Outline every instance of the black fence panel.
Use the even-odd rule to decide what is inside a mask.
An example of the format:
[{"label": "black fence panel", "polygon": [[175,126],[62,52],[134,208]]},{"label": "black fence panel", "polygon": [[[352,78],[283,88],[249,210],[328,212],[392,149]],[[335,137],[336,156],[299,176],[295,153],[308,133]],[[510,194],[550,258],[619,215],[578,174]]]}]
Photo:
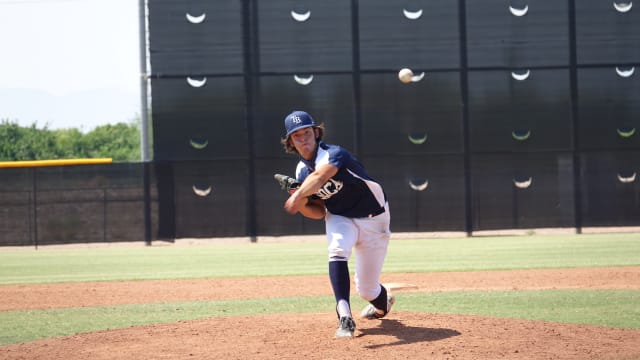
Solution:
[{"label": "black fence panel", "polygon": [[352,51],[352,20],[351,5],[349,1],[340,0],[306,1],[284,0],[286,1],[256,1],[257,13],[257,35],[259,52],[257,58],[262,72],[271,73],[279,73],[314,74],[318,72],[350,72],[353,66]]},{"label": "black fence panel", "polygon": [[243,34],[242,0],[216,0],[216,2],[196,0],[175,1],[171,0],[148,0],[149,45],[150,61],[154,74],[161,76],[202,76],[233,73],[242,75],[244,52],[242,44]]},{"label": "black fence panel", "polygon": [[249,230],[248,193],[248,166],[247,161],[227,160],[176,162],[173,165],[174,183],[174,197],[176,238],[237,236],[247,234]]},{"label": "black fence panel", "polygon": [[466,5],[468,62],[470,67],[499,67],[509,69],[515,69],[540,66],[568,66],[570,61],[568,1],[540,1],[534,2],[523,0],[487,0],[479,1],[467,0]]},{"label": "black fence panel", "polygon": [[575,212],[572,157],[570,153],[527,153],[525,154],[474,155],[472,159],[472,209],[474,230],[520,229],[551,227],[575,227]]},{"label": "black fence panel", "polygon": [[190,77],[153,79],[151,83],[153,90],[153,134],[154,158],[161,161],[170,160],[199,160],[233,158],[245,158],[249,157],[246,116],[246,101],[243,77],[205,77],[195,79]]},{"label": "black fence panel", "polygon": [[34,215],[34,173],[32,169],[18,168],[8,168],[6,169],[0,169],[0,204],[1,208],[0,215],[0,245],[30,245],[34,243],[35,230],[34,227],[35,222]]},{"label": "black fence panel", "polygon": [[631,11],[634,4],[630,1],[613,0],[615,1],[575,1],[576,44],[577,52],[577,61],[579,65],[590,65],[607,64],[620,65],[633,63],[640,64],[640,15],[637,10]]},{"label": "black fence panel", "polygon": [[361,78],[362,91],[362,153],[368,155],[409,155],[443,153],[456,153],[460,154],[464,152],[462,102],[459,71],[450,72],[422,72],[416,76],[423,76],[419,81],[406,84],[399,82],[395,74],[363,74]]},{"label": "black fence panel", "polygon": [[572,151],[572,122],[569,71],[565,69],[527,69],[519,71],[470,71],[468,79],[470,138],[470,150],[475,153],[496,152]]},{"label": "black fence panel", "polygon": [[581,212],[584,226],[637,226],[640,218],[640,178],[640,151],[628,151],[626,152],[596,152],[582,154],[580,161],[582,170],[580,180],[583,187]]},{"label": "black fence panel", "polygon": [[399,1],[370,0],[366,1],[358,1],[359,6],[356,18],[358,23],[360,68],[364,71],[374,71],[395,70],[406,67],[421,71],[440,69],[456,70],[460,68],[460,52],[459,15],[458,2],[446,0],[414,1]]},{"label": "black fence panel", "polygon": [[631,70],[622,71],[620,67],[606,67],[604,68],[587,68],[578,70],[578,93],[579,131],[581,150],[605,150],[628,149],[640,149],[640,79],[639,75],[631,74]]},{"label": "black fence panel", "polygon": [[72,243],[117,242],[141,241],[157,237],[157,232],[153,229],[157,228],[157,193],[153,179],[149,183],[148,196],[145,187],[144,176],[145,164],[122,163],[107,165],[87,165],[32,168],[0,169],[3,190],[0,194],[2,200],[0,245],[38,245]]}]

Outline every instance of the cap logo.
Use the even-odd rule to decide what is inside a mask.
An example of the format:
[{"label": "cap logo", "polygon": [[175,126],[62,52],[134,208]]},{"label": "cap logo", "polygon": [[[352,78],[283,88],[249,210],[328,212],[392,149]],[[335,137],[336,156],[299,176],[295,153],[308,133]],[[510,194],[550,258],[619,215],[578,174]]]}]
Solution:
[{"label": "cap logo", "polygon": [[289,137],[292,133],[303,128],[312,127],[316,126],[316,125],[312,117],[303,111],[295,111],[286,116],[284,122],[286,134],[285,137]]}]

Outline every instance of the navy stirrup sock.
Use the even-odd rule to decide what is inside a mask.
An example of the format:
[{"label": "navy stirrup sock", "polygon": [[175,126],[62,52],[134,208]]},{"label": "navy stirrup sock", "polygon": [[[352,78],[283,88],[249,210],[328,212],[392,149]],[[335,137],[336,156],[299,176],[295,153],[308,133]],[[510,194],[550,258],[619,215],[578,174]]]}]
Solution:
[{"label": "navy stirrup sock", "polygon": [[341,300],[346,300],[349,304],[350,296],[350,279],[348,265],[348,261],[329,261],[329,275],[335,298],[337,303]]},{"label": "navy stirrup sock", "polygon": [[387,304],[387,291],[384,286],[380,285],[381,289],[379,296],[369,302],[374,306],[374,307],[380,310],[384,310],[384,315],[386,315],[388,311]]}]

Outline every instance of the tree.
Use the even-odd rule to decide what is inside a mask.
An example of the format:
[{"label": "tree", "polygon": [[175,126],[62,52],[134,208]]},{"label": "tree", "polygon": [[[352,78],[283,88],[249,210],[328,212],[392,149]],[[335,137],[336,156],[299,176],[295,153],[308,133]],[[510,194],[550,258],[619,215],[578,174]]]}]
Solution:
[{"label": "tree", "polygon": [[70,129],[64,129],[55,131],[56,140],[59,151],[59,156],[62,158],[89,158],[87,149],[85,136],[78,129],[72,128]]},{"label": "tree", "polygon": [[0,127],[0,159],[5,161],[24,160],[54,159],[59,157],[57,151],[55,137],[52,132],[45,127],[42,129],[37,129],[35,123],[28,127],[21,127],[15,123],[12,123],[6,120],[2,120]]},{"label": "tree", "polygon": [[101,157],[109,157],[116,161],[135,161],[140,159],[140,137],[138,127],[120,123],[113,125],[105,125],[97,127],[85,136],[85,148],[90,150],[88,152],[88,157],[96,158]]},{"label": "tree", "polygon": [[16,123],[4,119],[0,124],[0,161],[42,160],[72,158],[112,158],[115,162],[140,161],[140,140],[139,121],[128,124],[120,123],[113,125],[107,125],[99,126],[86,134],[74,128],[70,129],[50,130],[46,127],[38,129],[35,123],[28,127],[21,127]]}]

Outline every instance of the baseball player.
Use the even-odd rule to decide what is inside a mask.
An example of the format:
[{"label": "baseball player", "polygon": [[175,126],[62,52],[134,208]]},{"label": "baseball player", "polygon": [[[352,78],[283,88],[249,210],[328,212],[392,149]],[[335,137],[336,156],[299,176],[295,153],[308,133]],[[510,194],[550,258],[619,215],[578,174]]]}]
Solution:
[{"label": "baseball player", "polygon": [[312,117],[304,111],[293,111],[284,120],[286,135],[281,141],[287,153],[297,154],[299,158],[295,174],[301,185],[291,192],[283,207],[290,214],[300,213],[309,218],[325,220],[328,245],[329,277],[335,297],[339,323],[335,336],[341,338],[352,338],[356,327],[350,305],[350,278],[348,263],[353,251],[356,257],[355,283],[358,294],[369,303],[360,314],[363,319],[380,319],[389,312],[394,302],[394,297],[379,281],[390,238],[390,215],[388,203],[382,186],[370,177],[361,163],[344,148],[322,142],[324,128],[323,124],[317,125]]}]

